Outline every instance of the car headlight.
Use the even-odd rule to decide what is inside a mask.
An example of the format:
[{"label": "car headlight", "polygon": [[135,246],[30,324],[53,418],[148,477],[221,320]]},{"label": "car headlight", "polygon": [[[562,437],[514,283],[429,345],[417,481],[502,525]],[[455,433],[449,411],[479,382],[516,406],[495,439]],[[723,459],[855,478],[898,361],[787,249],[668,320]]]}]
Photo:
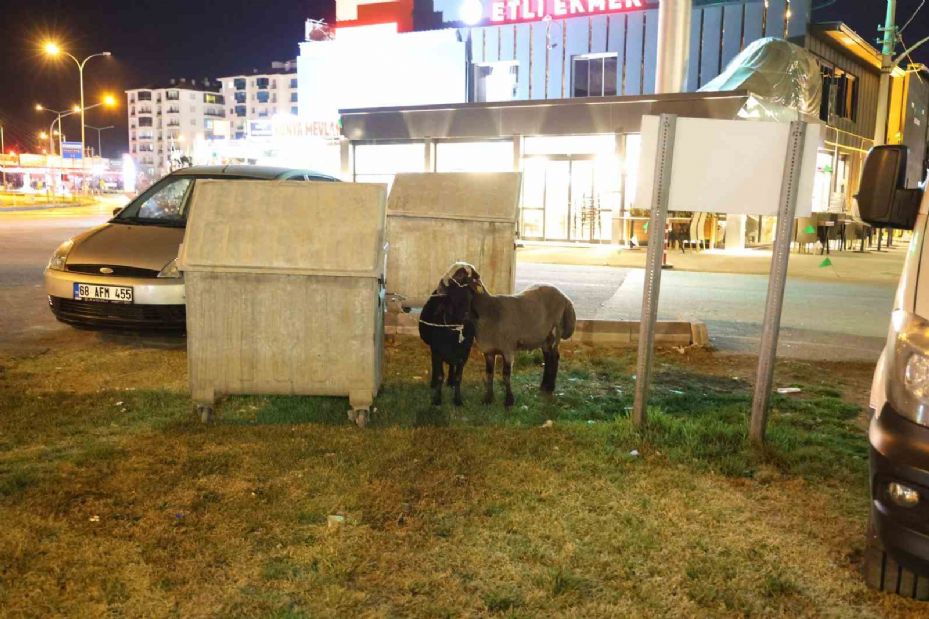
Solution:
[{"label": "car headlight", "polygon": [[890,482],[887,487],[888,496],[893,503],[900,507],[909,509],[918,505],[920,501],[920,496],[917,490],[901,482]]},{"label": "car headlight", "polygon": [[72,240],[68,240],[60,245],[55,251],[49,261],[47,267],[48,269],[62,271],[66,270],[66,264],[67,258],[74,244]]},{"label": "car headlight", "polygon": [[890,366],[887,375],[887,394],[889,402],[897,413],[912,421],[929,427],[929,322],[920,317],[905,311],[896,311],[892,317],[892,324],[894,341],[893,352],[889,359]]},{"label": "car headlight", "polygon": [[161,278],[182,278],[181,272],[177,269],[177,259],[175,258],[165,265],[156,277]]}]

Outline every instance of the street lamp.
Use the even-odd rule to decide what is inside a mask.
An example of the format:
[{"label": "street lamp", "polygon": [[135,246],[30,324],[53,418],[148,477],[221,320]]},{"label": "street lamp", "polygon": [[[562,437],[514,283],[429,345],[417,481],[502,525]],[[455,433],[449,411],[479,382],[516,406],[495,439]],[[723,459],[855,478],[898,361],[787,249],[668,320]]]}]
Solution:
[{"label": "street lamp", "polygon": [[114,128],[113,125],[102,127],[97,127],[89,125],[85,125],[89,129],[98,131],[98,148],[97,155],[102,158],[102,146],[101,137],[102,131]]},{"label": "street lamp", "polygon": [[61,118],[77,113],[79,110],[79,106],[73,106],[71,110],[53,110],[46,107],[41,104],[35,104],[35,111],[46,111],[58,116],[50,125],[48,132],[49,146],[49,152],[55,152],[52,136],[56,133],[54,129],[55,124],[58,123],[59,147],[59,155],[63,155],[62,149],[61,126]]},{"label": "street lamp", "polygon": [[[2,154],[4,150],[4,128],[3,124],[0,124],[0,154]],[[2,169],[2,188],[5,192],[7,179],[6,178],[5,165]]]},{"label": "street lamp", "polygon": [[75,56],[62,49],[54,41],[47,41],[44,46],[44,50],[47,55],[53,57],[60,55],[64,55],[72,59],[77,65],[79,70],[80,90],[81,135],[81,157],[82,167],[84,164],[85,140],[85,125],[84,118],[86,109],[84,105],[83,70],[86,63],[92,58],[100,56],[111,56],[111,52],[107,51],[89,55],[82,60],[78,60]]},{"label": "street lamp", "polygon": [[[111,107],[116,105],[116,99],[111,95],[105,95],[101,102],[88,106],[82,110],[81,106],[75,105],[69,111],[65,110],[58,111],[47,108],[40,104],[36,104],[35,109],[38,111],[47,111],[57,115],[57,119],[52,121],[49,130],[49,148],[50,152],[54,152],[53,143],[51,136],[56,133],[54,130],[55,123],[58,122],[59,148],[59,155],[63,157],[63,149],[62,145],[63,139],[63,135],[61,123],[61,119],[71,115],[80,113],[83,121],[84,112],[102,106]],[[83,141],[82,143],[82,167],[83,165]],[[83,122],[82,124],[82,133],[83,131]]]}]

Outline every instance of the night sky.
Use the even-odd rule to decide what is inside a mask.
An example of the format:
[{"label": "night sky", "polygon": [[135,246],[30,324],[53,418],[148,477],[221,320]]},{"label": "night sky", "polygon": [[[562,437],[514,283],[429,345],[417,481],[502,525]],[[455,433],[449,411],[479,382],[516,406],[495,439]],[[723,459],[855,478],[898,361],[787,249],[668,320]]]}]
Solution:
[{"label": "night sky", "polygon": [[[88,105],[97,102],[102,92],[113,92],[121,104],[116,111],[97,109],[87,112],[87,124],[97,126],[116,125],[116,129],[104,131],[103,155],[113,157],[126,150],[126,115],[124,90],[177,77],[202,79],[264,68],[273,60],[295,59],[306,18],[334,19],[334,0],[69,0],[0,0],[0,121],[5,126],[6,148],[37,150],[37,132],[47,129],[54,116],[33,111],[37,102],[54,109],[65,109],[78,102],[78,75],[74,61],[48,61],[41,52],[40,41],[52,36],[78,58],[100,51],[112,51],[112,58],[92,58],[85,70],[85,93]],[[876,25],[882,23],[886,4],[881,0],[839,0],[815,12],[814,21],[844,20],[869,41],[877,37]],[[909,45],[929,34],[929,2],[903,35]],[[907,20],[922,0],[898,0],[898,24]],[[77,116],[64,121],[67,140],[81,138]],[[929,65],[929,43],[915,57]],[[87,143],[96,146],[96,131],[87,130]],[[814,4],[825,4],[829,0],[814,0]]]}]

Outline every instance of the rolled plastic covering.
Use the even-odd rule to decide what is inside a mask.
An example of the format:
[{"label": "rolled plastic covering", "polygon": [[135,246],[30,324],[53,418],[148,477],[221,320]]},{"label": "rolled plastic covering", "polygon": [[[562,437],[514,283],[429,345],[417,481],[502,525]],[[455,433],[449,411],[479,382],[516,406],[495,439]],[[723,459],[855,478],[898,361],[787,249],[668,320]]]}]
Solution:
[{"label": "rolled plastic covering", "polygon": [[802,48],[783,39],[768,37],[752,42],[730,62],[722,73],[699,89],[700,92],[719,92],[737,90],[748,90],[751,94],[739,114],[739,118],[777,121],[796,120],[816,121],[819,116],[822,92],[822,77],[820,67],[814,55]]}]

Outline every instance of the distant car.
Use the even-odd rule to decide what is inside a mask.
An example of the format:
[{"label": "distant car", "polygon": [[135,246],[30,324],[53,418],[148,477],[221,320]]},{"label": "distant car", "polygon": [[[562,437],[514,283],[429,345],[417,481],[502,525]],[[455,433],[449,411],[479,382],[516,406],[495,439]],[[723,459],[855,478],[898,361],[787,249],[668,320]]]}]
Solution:
[{"label": "distant car", "polygon": [[183,241],[192,190],[200,179],[234,179],[338,182],[336,178],[307,170],[256,166],[195,166],[176,171],[164,177],[134,199],[106,223],[86,231],[61,244],[53,254],[45,270],[45,286],[51,310],[58,320],[77,326],[143,330],[183,330],[186,322],[184,281],[175,264],[179,246]]}]

